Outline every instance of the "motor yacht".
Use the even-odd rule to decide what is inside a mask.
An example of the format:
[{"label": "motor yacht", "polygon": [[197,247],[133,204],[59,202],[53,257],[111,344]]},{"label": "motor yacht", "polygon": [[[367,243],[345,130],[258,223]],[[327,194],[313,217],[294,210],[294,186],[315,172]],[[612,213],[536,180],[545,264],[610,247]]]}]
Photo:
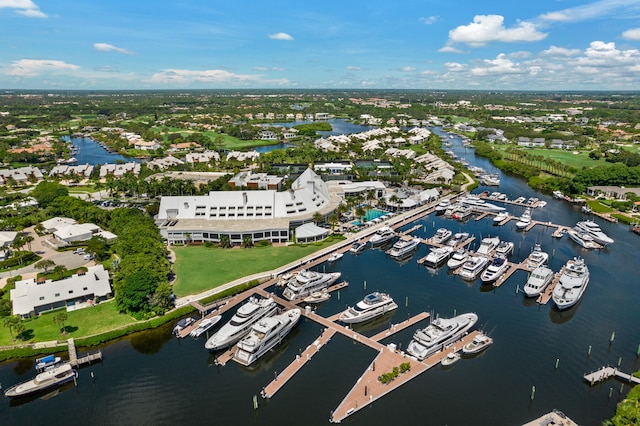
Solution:
[{"label": "motor yacht", "polygon": [[452,235],[452,231],[448,229],[444,228],[439,228],[436,232],[430,239],[432,243],[439,244],[444,244],[450,239]]},{"label": "motor yacht", "polygon": [[222,349],[233,345],[248,333],[250,332],[251,326],[263,318],[272,316],[276,314],[278,307],[273,298],[263,298],[251,297],[247,302],[240,306],[231,319],[206,341],[205,348],[211,351]]},{"label": "motor yacht", "polygon": [[331,298],[331,294],[326,290],[327,289],[323,290],[311,293],[311,294],[302,300],[306,303],[320,303],[328,300]]},{"label": "motor yacht", "polygon": [[60,363],[62,358],[54,355],[47,355],[47,356],[35,359],[35,367],[36,371],[40,372],[50,368]]},{"label": "motor yacht", "polygon": [[343,257],[343,253],[337,252],[332,253],[327,259],[328,262],[334,262],[339,260]]},{"label": "motor yacht", "polygon": [[578,221],[574,229],[584,232],[590,235],[594,241],[604,246],[605,246],[614,242],[614,240],[601,230],[600,226],[596,222],[589,220],[583,221]]},{"label": "motor yacht", "polygon": [[194,338],[198,338],[199,337],[214,326],[221,320],[222,316],[217,314],[216,316],[209,318],[205,318],[201,320],[197,327],[190,332],[189,335]]},{"label": "motor yacht", "polygon": [[460,248],[455,251],[451,257],[447,262],[448,269],[456,269],[461,266],[465,263],[469,256],[469,251],[464,248]]},{"label": "motor yacht", "polygon": [[493,221],[494,224],[499,224],[503,221],[507,219],[509,217],[509,213],[505,211],[503,211],[494,216]]},{"label": "motor yacht", "polygon": [[500,184],[500,179],[499,179],[498,175],[492,174],[488,174],[481,176],[481,183],[487,186],[499,186]]},{"label": "motor yacht", "polygon": [[527,268],[531,269],[543,265],[547,262],[549,257],[548,253],[542,251],[540,244],[536,243],[532,251],[529,255],[526,260],[526,264]]},{"label": "motor yacht", "polygon": [[553,289],[552,297],[558,309],[561,310],[566,309],[576,304],[583,295],[587,287],[589,280],[589,270],[581,257],[576,257],[568,261],[558,283]]},{"label": "motor yacht", "polygon": [[376,231],[376,232],[369,240],[372,246],[382,245],[387,242],[392,240],[396,236],[395,232],[392,228],[388,226],[384,226]]},{"label": "motor yacht", "polygon": [[18,397],[24,397],[29,395],[38,394],[43,392],[60,386],[77,378],[78,374],[76,370],[72,368],[71,363],[65,362],[54,366],[39,373],[32,379],[12,386],[5,390],[4,395],[11,398]]},{"label": "motor yacht", "polygon": [[506,257],[512,254],[514,247],[514,243],[509,241],[501,241],[498,245],[495,250],[497,255],[502,255]]},{"label": "motor yacht", "polygon": [[482,272],[485,268],[489,262],[488,258],[484,256],[471,256],[464,263],[460,272],[460,277],[466,280],[473,280],[477,278]]},{"label": "motor yacht", "polygon": [[526,228],[530,225],[532,219],[531,216],[531,209],[527,208],[522,215],[521,215],[516,223],[516,227],[520,230],[524,230]]},{"label": "motor yacht", "polygon": [[589,249],[596,249],[601,248],[601,245],[595,241],[593,237],[588,233],[577,230],[575,228],[567,230],[567,233],[572,240],[579,245],[584,248]]},{"label": "motor yacht", "polygon": [[464,345],[462,349],[463,354],[469,355],[478,353],[482,351],[492,344],[493,340],[488,336],[482,333],[476,335],[471,342]]},{"label": "motor yacht", "polygon": [[232,359],[242,365],[249,365],[254,362],[277,344],[281,342],[297,323],[301,315],[301,309],[296,308],[284,312],[280,314],[264,318],[253,325],[250,332],[238,342],[236,351]]},{"label": "motor yacht", "polygon": [[424,265],[435,268],[439,266],[447,260],[453,251],[453,247],[449,246],[438,247],[432,248],[429,254],[422,259]]},{"label": "motor yacht", "polygon": [[552,281],[554,276],[554,272],[549,268],[545,266],[537,266],[531,273],[523,289],[526,296],[529,297],[536,297],[543,293],[548,286]]},{"label": "motor yacht", "polygon": [[315,271],[305,270],[299,272],[296,277],[289,281],[282,295],[288,300],[292,300],[305,297],[316,291],[328,288],[331,285],[341,276],[341,272],[325,273],[317,272]]},{"label": "motor yacht", "polygon": [[516,198],[513,202],[517,204],[523,204],[526,200],[526,198],[521,196],[521,197]]},{"label": "motor yacht", "polygon": [[460,354],[456,352],[449,352],[446,357],[441,360],[441,365],[446,367],[451,365],[456,362],[461,358]]},{"label": "motor yacht", "polygon": [[468,205],[463,205],[458,208],[451,216],[452,218],[457,220],[459,221],[463,221],[472,215],[474,211],[473,207]]},{"label": "motor yacht", "polygon": [[339,320],[345,324],[359,323],[370,320],[398,308],[398,306],[388,294],[378,292],[374,292],[366,296],[354,306],[347,309],[340,315]]},{"label": "motor yacht", "polygon": [[353,254],[359,254],[363,252],[366,247],[366,243],[364,242],[354,242],[351,247],[349,251]]},{"label": "motor yacht", "polygon": [[447,245],[455,248],[457,245],[465,241],[469,238],[469,233],[467,232],[458,232],[460,233],[455,233],[451,239],[447,242]]},{"label": "motor yacht", "polygon": [[557,191],[553,191],[553,194],[554,198],[559,199],[564,199],[564,195],[561,191],[555,190]]},{"label": "motor yacht", "polygon": [[416,249],[420,243],[420,239],[409,235],[404,235],[385,253],[391,256],[398,259],[409,255],[413,253]]},{"label": "motor yacht", "polygon": [[461,197],[459,201],[464,204],[472,207],[474,211],[477,211],[482,213],[487,212],[491,212],[495,213],[506,210],[504,207],[489,203],[482,199],[476,195],[469,195],[462,198]]},{"label": "motor yacht", "polygon": [[488,256],[491,252],[495,250],[498,245],[499,245],[500,241],[499,237],[486,237],[481,240],[481,243],[477,251],[477,254],[485,256]]},{"label": "motor yacht", "polygon": [[490,283],[495,281],[510,268],[506,257],[499,255],[497,255],[491,262],[481,275],[481,281],[486,284],[486,283]]},{"label": "motor yacht", "polygon": [[407,352],[421,361],[428,356],[440,350],[445,346],[457,340],[477,322],[478,318],[475,313],[466,313],[450,318],[436,318],[425,328],[416,330],[412,339],[407,348]]},{"label": "motor yacht", "polygon": [[435,211],[436,215],[442,215],[451,205],[451,203],[449,199],[445,199],[445,200],[440,201],[435,208]]},{"label": "motor yacht", "polygon": [[172,331],[174,335],[178,336],[182,330],[194,323],[196,320],[196,318],[191,317],[187,317],[179,320],[175,325]]}]

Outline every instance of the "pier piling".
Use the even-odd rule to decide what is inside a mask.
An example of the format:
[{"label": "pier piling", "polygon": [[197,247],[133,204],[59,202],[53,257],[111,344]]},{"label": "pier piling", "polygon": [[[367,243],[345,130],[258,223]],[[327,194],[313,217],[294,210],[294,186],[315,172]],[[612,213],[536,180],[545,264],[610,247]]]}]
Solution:
[{"label": "pier piling", "polygon": [[532,386],[531,394],[530,399],[533,401],[535,397],[535,390],[536,390],[535,386]]},{"label": "pier piling", "polygon": [[559,365],[559,358],[557,358],[556,361],[555,365],[555,369],[557,370]]},{"label": "pier piling", "polygon": [[615,331],[613,331],[610,338],[610,343],[611,345],[614,341],[615,337]]}]

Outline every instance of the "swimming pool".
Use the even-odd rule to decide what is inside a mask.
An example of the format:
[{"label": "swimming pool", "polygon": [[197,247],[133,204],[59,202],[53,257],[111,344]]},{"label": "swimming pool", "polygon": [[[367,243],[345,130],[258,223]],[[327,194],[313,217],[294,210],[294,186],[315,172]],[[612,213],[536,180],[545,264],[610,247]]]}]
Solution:
[{"label": "swimming pool", "polygon": [[366,211],[365,218],[366,221],[371,221],[386,214],[386,212],[378,209],[373,209]]}]

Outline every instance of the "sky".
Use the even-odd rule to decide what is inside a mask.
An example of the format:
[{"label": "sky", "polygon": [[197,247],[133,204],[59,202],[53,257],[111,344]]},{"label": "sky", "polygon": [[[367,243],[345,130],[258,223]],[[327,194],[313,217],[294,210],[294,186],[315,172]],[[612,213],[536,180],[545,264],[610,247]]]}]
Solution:
[{"label": "sky", "polygon": [[230,0],[126,0],[89,1],[83,0],[0,0],[0,89],[95,90],[192,89],[332,89],[517,90],[640,90],[640,0],[406,0],[397,2],[372,0],[327,0],[315,2],[280,0]]}]

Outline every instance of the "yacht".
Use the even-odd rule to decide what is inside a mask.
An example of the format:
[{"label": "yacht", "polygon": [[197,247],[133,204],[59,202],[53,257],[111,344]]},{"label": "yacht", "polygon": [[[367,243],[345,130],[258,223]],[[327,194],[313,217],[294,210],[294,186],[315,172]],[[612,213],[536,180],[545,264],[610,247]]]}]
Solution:
[{"label": "yacht", "polygon": [[486,237],[481,240],[481,243],[477,251],[478,254],[485,256],[487,256],[499,245],[500,241],[499,237]]},{"label": "yacht", "polygon": [[454,212],[451,216],[454,220],[455,219],[459,221],[462,221],[466,219],[470,216],[472,215],[474,210],[472,206],[468,205],[463,205]]},{"label": "yacht", "polygon": [[435,318],[425,329],[418,329],[414,334],[412,339],[407,348],[407,352],[421,361],[428,356],[440,350],[444,346],[456,341],[476,323],[478,318],[475,313],[465,313],[452,318]]},{"label": "yacht", "polygon": [[568,261],[558,283],[553,289],[552,297],[558,309],[562,310],[570,307],[574,305],[579,301],[587,287],[589,280],[589,271],[582,258],[577,257]]},{"label": "yacht", "polygon": [[526,267],[530,269],[543,265],[547,262],[549,257],[548,253],[542,251],[540,244],[536,243],[532,251],[529,255],[526,260]]},{"label": "yacht", "polygon": [[249,365],[254,362],[281,341],[293,328],[297,324],[301,314],[301,309],[295,308],[273,316],[264,318],[253,325],[249,334],[240,340],[237,345],[237,349],[232,359],[242,365]]},{"label": "yacht", "polygon": [[77,371],[73,369],[70,363],[64,362],[39,373],[32,379],[15,385],[10,387],[4,392],[5,396],[12,398],[15,397],[22,397],[43,392],[62,385],[75,379],[78,375]]},{"label": "yacht", "polygon": [[41,372],[54,366],[61,362],[61,357],[57,357],[54,355],[47,355],[47,356],[35,359],[35,367],[36,371]]},{"label": "yacht", "polygon": [[459,244],[465,241],[469,238],[469,233],[465,232],[458,232],[460,233],[455,233],[453,236],[447,243],[448,246],[455,247]]},{"label": "yacht", "polygon": [[574,228],[567,230],[567,233],[572,240],[579,245],[584,248],[589,249],[596,249],[601,247],[599,243],[597,243],[594,239],[589,233],[583,232]]},{"label": "yacht", "polygon": [[354,242],[351,247],[349,251],[354,254],[359,254],[364,251],[364,250],[366,247],[366,243],[364,242]]},{"label": "yacht", "polygon": [[276,313],[278,308],[273,298],[261,298],[251,297],[247,302],[240,306],[229,322],[225,324],[213,335],[206,341],[205,348],[211,351],[222,349],[231,346],[247,334],[250,330],[251,326],[263,318],[272,316]]},{"label": "yacht", "polygon": [[503,221],[509,217],[509,213],[505,211],[498,213],[493,219],[494,224],[499,224]]},{"label": "yacht", "polygon": [[372,246],[381,245],[387,242],[392,240],[395,236],[395,232],[392,228],[388,226],[384,226],[376,231],[376,232],[369,240]]},{"label": "yacht", "polygon": [[435,211],[436,215],[442,215],[451,205],[451,203],[449,199],[445,199],[445,200],[440,201],[435,208]]},{"label": "yacht", "polygon": [[339,260],[343,257],[343,253],[337,252],[332,253],[327,259],[328,262],[334,262]]},{"label": "yacht", "polygon": [[192,317],[187,317],[179,320],[175,325],[173,329],[173,334],[177,336],[179,335],[181,331],[195,322],[196,322],[196,319]]},{"label": "yacht", "polygon": [[526,296],[529,297],[535,297],[539,295],[544,292],[547,287],[552,281],[554,276],[554,272],[549,268],[545,266],[538,266],[533,270],[526,283],[523,289]]},{"label": "yacht", "polygon": [[449,352],[446,357],[441,360],[441,365],[443,366],[447,366],[451,365],[457,361],[461,358],[460,354],[456,352]]},{"label": "yacht", "polygon": [[311,293],[311,294],[302,300],[306,303],[320,303],[328,300],[331,298],[331,294],[326,290],[327,289],[323,290]]},{"label": "yacht", "polygon": [[316,291],[328,288],[331,285],[341,276],[341,272],[325,273],[306,270],[299,272],[294,279],[290,280],[283,292],[283,296],[288,300],[292,300],[304,297]]},{"label": "yacht", "polygon": [[222,316],[221,315],[217,315],[210,318],[206,318],[201,321],[196,328],[189,333],[191,337],[197,338],[217,324],[221,320]]},{"label": "yacht", "polygon": [[485,174],[480,177],[481,182],[483,185],[490,186],[499,186],[500,184],[500,180],[498,175],[494,174]]},{"label": "yacht", "polygon": [[338,318],[341,322],[349,324],[363,322],[374,318],[396,309],[399,307],[388,294],[378,292],[374,292],[366,296],[354,306],[347,309]]},{"label": "yacht", "polygon": [[531,212],[530,208],[526,208],[524,212],[520,217],[516,223],[516,227],[521,230],[526,228],[530,225],[531,221]]},{"label": "yacht", "polygon": [[481,333],[476,335],[471,342],[464,345],[462,349],[463,354],[469,355],[478,353],[485,349],[493,343],[492,339],[486,335]]},{"label": "yacht", "polygon": [[513,202],[517,204],[523,204],[526,200],[526,198],[521,196],[521,197],[516,198]]},{"label": "yacht", "polygon": [[501,241],[498,245],[495,250],[497,254],[502,255],[506,257],[510,255],[513,251],[514,247],[514,243],[509,241]]},{"label": "yacht", "polygon": [[488,258],[484,256],[472,256],[467,259],[463,265],[459,275],[466,280],[473,280],[477,278],[485,268],[489,262]]},{"label": "yacht", "polygon": [[450,256],[454,249],[450,246],[444,246],[442,247],[432,248],[429,254],[423,258],[423,263],[427,266],[436,268],[446,261]]},{"label": "yacht", "polygon": [[469,205],[476,211],[483,212],[491,212],[495,213],[506,210],[504,209],[506,208],[487,202],[476,195],[469,195],[462,198],[461,197],[459,201],[464,204]]},{"label": "yacht", "polygon": [[451,257],[447,262],[447,266],[451,269],[456,269],[464,264],[469,257],[469,253],[467,249],[463,248],[459,248],[459,249],[455,251]]},{"label": "yacht", "polygon": [[605,246],[614,242],[615,241],[602,231],[599,225],[593,221],[588,220],[577,222],[575,229],[584,232],[588,233],[592,238],[594,240],[598,243]]},{"label": "yacht", "polygon": [[444,244],[445,243],[450,239],[452,235],[452,231],[445,228],[439,228],[434,235],[430,239],[432,243],[440,244]]},{"label": "yacht", "polygon": [[481,275],[481,281],[484,283],[489,283],[495,281],[510,268],[506,258],[498,255],[491,262],[487,268]]},{"label": "yacht", "polygon": [[552,192],[554,193],[553,194],[554,198],[559,199],[564,199],[564,195],[561,191],[557,190]]},{"label": "yacht", "polygon": [[388,250],[386,252],[389,256],[396,258],[402,258],[407,255],[414,252],[413,251],[417,248],[420,243],[420,239],[409,235],[404,235]]}]

